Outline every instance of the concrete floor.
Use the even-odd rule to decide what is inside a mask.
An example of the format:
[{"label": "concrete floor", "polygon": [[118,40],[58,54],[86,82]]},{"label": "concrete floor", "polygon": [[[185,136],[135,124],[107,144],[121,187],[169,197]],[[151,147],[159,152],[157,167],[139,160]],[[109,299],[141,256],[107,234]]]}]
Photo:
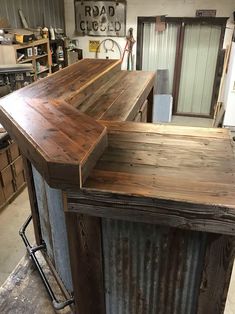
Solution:
[{"label": "concrete floor", "polygon": [[[22,224],[23,224],[30,213],[30,209],[27,190],[26,188],[13,202],[2,211],[0,213],[0,285],[3,283],[24,255],[26,251],[24,246],[19,236],[18,232]],[[174,116],[172,120],[172,124],[179,125],[185,125],[205,127],[211,127],[212,119],[181,117],[183,116]],[[228,296],[226,304],[225,314],[235,314],[235,268],[234,268],[231,280],[230,285]],[[32,225],[31,224],[27,233],[32,244],[34,240]]]},{"label": "concrete floor", "polygon": [[[30,208],[27,189],[26,187],[23,192],[10,204],[0,212],[0,287],[6,279],[10,274],[24,255],[26,251],[23,243],[19,235],[19,230],[22,225],[30,214]],[[27,234],[30,240],[34,242],[33,229],[30,224]]]},{"label": "concrete floor", "polygon": [[183,116],[173,116],[172,119],[171,124],[178,125],[188,126],[203,127],[212,127],[212,123],[213,121],[212,119],[202,118],[198,118]]}]

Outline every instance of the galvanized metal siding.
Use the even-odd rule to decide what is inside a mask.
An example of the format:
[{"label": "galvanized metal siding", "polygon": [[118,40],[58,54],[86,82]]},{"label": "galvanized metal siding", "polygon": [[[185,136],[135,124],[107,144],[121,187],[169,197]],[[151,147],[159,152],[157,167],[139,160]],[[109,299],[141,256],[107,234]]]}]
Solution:
[{"label": "galvanized metal siding", "polygon": [[205,248],[206,236],[199,232],[190,232],[141,223],[136,223],[107,219],[102,219],[103,246],[105,275],[105,290],[106,308],[107,314],[192,314],[196,313],[197,300],[202,269],[202,263],[205,252]]},{"label": "galvanized metal siding", "polygon": [[177,112],[182,113],[186,113],[203,114],[207,115],[210,113],[211,101],[215,74],[219,47],[221,31],[221,27],[213,25],[186,25],[185,29],[183,53],[182,67],[181,74],[178,105]]},{"label": "galvanized metal siding", "polygon": [[54,265],[57,272],[64,284],[66,288],[69,292],[73,291],[70,263],[68,243],[67,234],[64,211],[63,207],[62,192],[61,190],[54,189],[49,186],[42,177],[36,169],[32,167],[37,200],[38,204],[40,223],[43,240],[45,241],[48,255]]},{"label": "galvanized metal siding", "polygon": [[36,28],[36,27],[45,25],[64,29],[64,0],[0,0],[0,18],[7,18],[11,26],[17,28],[21,28],[22,26],[18,11],[20,9],[22,10],[30,27]]},{"label": "galvanized metal siding", "polygon": [[173,85],[173,81],[175,62],[175,58],[177,41],[178,25],[168,23],[165,32],[156,32],[156,28],[155,23],[145,23],[143,33],[143,49],[142,66],[142,70],[149,71],[154,71],[162,69],[169,69],[169,87],[170,93],[172,93]]}]

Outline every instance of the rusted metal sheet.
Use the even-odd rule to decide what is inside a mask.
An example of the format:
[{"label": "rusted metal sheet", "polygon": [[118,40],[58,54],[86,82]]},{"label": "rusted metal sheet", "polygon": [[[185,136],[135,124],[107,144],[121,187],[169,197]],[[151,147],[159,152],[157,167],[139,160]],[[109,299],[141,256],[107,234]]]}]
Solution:
[{"label": "rusted metal sheet", "polygon": [[76,29],[79,35],[100,36],[111,36],[124,37],[126,32],[126,0],[112,1],[100,1],[94,0],[90,1],[76,0],[75,3]]},{"label": "rusted metal sheet", "polygon": [[72,293],[73,289],[71,275],[69,253],[67,235],[63,205],[62,195],[62,191],[57,189],[50,188],[49,186],[42,177],[36,169],[32,166],[36,193],[38,205],[41,231],[43,240],[46,242],[47,253],[63,283],[68,291]]},{"label": "rusted metal sheet", "polygon": [[108,314],[157,314],[192,314],[196,313],[197,307],[196,301],[198,297],[200,281],[202,270],[202,263],[205,252],[206,235],[199,232],[184,231],[147,224],[127,222],[118,220],[104,219],[103,217],[102,222],[104,265],[106,312]]}]

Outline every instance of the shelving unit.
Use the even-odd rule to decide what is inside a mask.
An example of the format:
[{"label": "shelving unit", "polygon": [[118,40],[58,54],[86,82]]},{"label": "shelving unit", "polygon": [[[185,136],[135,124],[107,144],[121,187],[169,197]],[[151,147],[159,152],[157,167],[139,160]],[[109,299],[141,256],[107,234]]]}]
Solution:
[{"label": "shelving unit", "polygon": [[[50,40],[50,48],[52,52],[52,73],[53,73],[67,66],[68,65],[66,55],[65,44],[63,39],[56,39],[54,40]],[[63,51],[63,59],[61,60],[58,59],[57,47],[61,46]]]},{"label": "shelving unit", "polygon": [[[33,76],[35,82],[37,79],[47,76],[47,74],[51,73],[51,63],[52,65],[51,57],[49,41],[48,39],[43,39],[35,41],[26,44],[4,45],[0,45],[0,56],[1,64],[18,64],[31,63],[33,66],[34,72]],[[22,58],[19,60],[20,56]]]}]

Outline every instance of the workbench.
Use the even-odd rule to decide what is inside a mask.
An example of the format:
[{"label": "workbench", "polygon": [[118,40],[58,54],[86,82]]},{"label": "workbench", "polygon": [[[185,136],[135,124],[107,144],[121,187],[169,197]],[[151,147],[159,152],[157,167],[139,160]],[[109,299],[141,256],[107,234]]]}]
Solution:
[{"label": "workbench", "polygon": [[82,314],[150,313],[177,314],[189,313],[212,314],[223,313],[230,278],[234,259],[235,211],[235,161],[231,139],[228,130],[180,127],[139,122],[151,122],[154,73],[121,71],[119,61],[87,59],[82,61],[6,97],[0,101],[0,121],[18,144],[24,157],[36,240],[37,244],[44,247],[42,252],[67,298],[73,294],[75,303],[72,312]]}]

